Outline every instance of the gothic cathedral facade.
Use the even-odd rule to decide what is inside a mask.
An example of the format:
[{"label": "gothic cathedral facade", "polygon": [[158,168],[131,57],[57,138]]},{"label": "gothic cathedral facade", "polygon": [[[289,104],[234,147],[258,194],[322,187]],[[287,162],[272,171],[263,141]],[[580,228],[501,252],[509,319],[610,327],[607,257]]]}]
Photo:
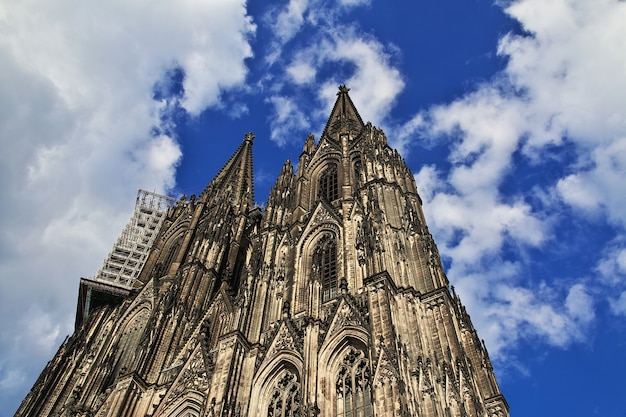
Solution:
[{"label": "gothic cathedral facade", "polygon": [[445,417],[508,417],[508,405],[499,390],[488,355],[457,295],[449,285],[435,244],[427,228],[413,175],[399,154],[388,146],[384,131],[362,121],[346,89],[343,85],[318,144],[311,135],[306,138],[296,171],[289,161],[284,164],[263,211],[253,203],[252,137],[250,133],[199,197],[183,198],[170,208],[134,287],[118,297],[102,298],[78,316],[76,332],[63,343],[19,408],[15,416],[96,417],[303,417],[307,416],[373,417],[412,416]]}]

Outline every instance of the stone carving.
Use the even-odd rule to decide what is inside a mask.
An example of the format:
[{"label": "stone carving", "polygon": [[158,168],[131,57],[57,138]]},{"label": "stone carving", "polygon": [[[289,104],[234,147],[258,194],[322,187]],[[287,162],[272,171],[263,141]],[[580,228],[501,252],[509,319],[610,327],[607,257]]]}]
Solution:
[{"label": "stone carving", "polygon": [[[437,248],[423,219],[412,173],[379,128],[363,122],[343,86],[317,146],[312,135],[307,138],[296,169],[289,163],[284,164],[264,209],[252,201],[252,135],[248,135],[215,178],[197,198],[183,199],[167,212],[136,285],[115,300],[91,298],[94,310],[63,344],[17,412],[16,417],[89,415],[94,417],[143,413],[147,417],[193,414],[203,417],[304,417],[436,415],[508,417],[508,407],[499,392],[488,355],[457,295],[450,295]],[[334,241],[322,251],[314,250],[325,233]],[[128,319],[145,305],[145,314],[131,327]],[[367,401],[366,390],[385,401]]]},{"label": "stone carving", "polygon": [[197,349],[184,367],[175,384],[171,389],[166,401],[167,405],[177,398],[181,396],[186,392],[190,390],[201,392],[207,392],[209,385],[209,376],[205,366],[204,360],[200,349]]},{"label": "stone carving", "polygon": [[362,321],[357,315],[353,308],[346,300],[342,300],[338,308],[329,330],[328,337],[332,336],[338,332],[343,328],[347,326],[362,326]]},{"label": "stone carving", "polygon": [[277,335],[273,342],[268,355],[273,356],[284,350],[289,351],[297,351],[296,344],[294,337],[289,330],[286,325],[282,325],[279,330]]}]

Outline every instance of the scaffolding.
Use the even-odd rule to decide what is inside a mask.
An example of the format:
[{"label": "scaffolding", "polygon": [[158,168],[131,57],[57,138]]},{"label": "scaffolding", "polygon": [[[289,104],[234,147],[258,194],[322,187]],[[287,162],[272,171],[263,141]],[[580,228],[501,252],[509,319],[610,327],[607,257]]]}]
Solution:
[{"label": "scaffolding", "polygon": [[96,281],[105,282],[115,286],[130,289],[138,277],[146,261],[154,240],[160,229],[170,207],[177,201],[173,198],[139,189],[137,197],[135,209],[129,221],[94,279]]}]

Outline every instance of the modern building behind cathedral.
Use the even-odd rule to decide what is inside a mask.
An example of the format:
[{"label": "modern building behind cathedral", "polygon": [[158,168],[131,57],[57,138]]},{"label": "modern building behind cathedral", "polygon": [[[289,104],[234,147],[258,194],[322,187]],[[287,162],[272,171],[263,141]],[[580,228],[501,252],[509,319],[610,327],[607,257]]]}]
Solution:
[{"label": "modern building behind cathedral", "polygon": [[462,303],[447,281],[437,248],[427,227],[413,175],[399,154],[390,148],[382,130],[363,122],[343,85],[320,139],[307,137],[295,171],[290,161],[285,162],[263,210],[253,203],[253,134],[246,134],[240,146],[199,196],[174,200],[140,191],[136,211],[96,278],[81,280],[75,333],[63,343],[18,409],[16,416],[93,417],[278,417],[509,416],[508,406],[498,387],[488,353],[479,338]]}]

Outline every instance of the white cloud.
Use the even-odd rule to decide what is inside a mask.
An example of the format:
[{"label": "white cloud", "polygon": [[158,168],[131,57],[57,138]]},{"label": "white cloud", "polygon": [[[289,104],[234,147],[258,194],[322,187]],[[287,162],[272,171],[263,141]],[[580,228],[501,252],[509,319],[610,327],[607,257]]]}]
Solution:
[{"label": "white cloud", "polygon": [[[195,116],[208,106],[219,106],[221,91],[242,85],[247,71],[244,60],[252,55],[248,40],[255,32],[243,1],[185,1],[174,4],[148,2],[143,0],[84,3],[68,0],[43,2],[27,1],[4,3],[0,12],[0,138],[4,152],[0,153],[0,189],[3,195],[0,210],[0,321],[1,384],[30,384],[65,334],[71,333],[73,310],[79,276],[93,275],[128,218],[138,187],[163,192],[174,185],[175,167],[182,153],[172,133],[171,109],[178,106]],[[184,73],[181,93],[153,100],[155,86],[167,91],[174,67]],[[2,406],[10,407],[18,400],[5,391],[0,394]],[[28,361],[17,339],[28,340]],[[16,387],[11,395],[23,396],[28,386]]]},{"label": "white cloud", "polygon": [[556,188],[563,200],[574,207],[593,212],[600,209],[604,211],[610,221],[626,229],[626,188],[623,183],[626,176],[626,137],[617,138],[608,145],[598,145],[592,152],[590,156],[593,168],[568,175],[557,183]]},{"label": "white cloud", "polygon": [[370,4],[370,0],[339,0],[339,4],[343,5],[341,6],[352,7],[357,6],[368,5]]},{"label": "white cloud", "polygon": [[593,282],[597,288],[596,292],[602,297],[602,301],[607,302],[610,310],[614,315],[621,316],[626,316],[626,247],[624,243],[626,236],[623,234],[619,236],[605,248],[596,266],[597,277]]},{"label": "white cloud", "polygon": [[302,111],[293,100],[287,97],[279,96],[271,96],[268,100],[274,107],[275,115],[270,120],[271,134],[270,139],[275,142],[280,146],[282,146],[293,137],[293,133],[307,129],[310,125],[308,119]]},{"label": "white cloud", "polygon": [[[341,84],[356,87],[349,92],[353,100],[359,104],[359,111],[363,119],[379,125],[385,120],[398,95],[404,87],[404,82],[399,71],[392,63],[392,55],[385,46],[370,36],[361,33],[345,24],[341,31],[331,28],[321,29],[321,35],[312,40],[312,44],[297,54],[287,67],[288,80],[296,85],[307,85],[316,77],[319,68],[330,65],[349,69],[348,74],[345,78],[339,78],[334,73],[322,79],[317,78],[315,87],[311,93],[317,95],[318,101],[324,104],[300,101],[296,104],[313,116],[317,125],[323,126],[336,99],[337,87]],[[278,131],[280,122],[273,124],[272,139],[281,145],[289,140],[283,133],[294,133],[285,128]],[[299,124],[307,128],[309,124]]]},{"label": "white cloud", "polygon": [[593,301],[591,297],[587,292],[587,290],[583,284],[577,284],[571,287],[565,300],[565,305],[569,316],[584,323],[589,323],[594,319],[595,315]]},{"label": "white cloud", "polygon": [[[398,95],[404,88],[403,78],[393,62],[397,52],[393,45],[384,45],[374,37],[361,31],[357,24],[348,22],[347,14],[353,7],[369,5],[369,1],[353,0],[334,2],[323,0],[290,0],[285,6],[274,8],[263,17],[272,30],[273,38],[265,58],[269,66],[283,65],[286,75],[265,80],[270,90],[285,98],[289,95],[290,100],[313,119],[306,123],[293,124],[294,118],[284,119],[292,126],[323,125],[336,98],[337,88],[341,83],[353,88],[350,95],[359,105],[359,110],[364,120],[380,125],[386,118]],[[299,138],[308,132],[294,132],[282,127],[279,122],[273,122],[271,138],[281,146],[293,138]],[[317,97],[318,103],[310,101],[310,95]],[[294,86],[298,87],[296,94],[291,92]],[[284,47],[289,43],[289,48]]]},{"label": "white cloud", "polygon": [[[418,113],[407,122],[400,126],[395,128],[391,131],[390,144],[393,148],[397,149],[400,154],[406,157],[410,151],[410,147],[414,140],[414,136],[420,136],[419,133],[424,129],[428,129],[427,124],[424,118],[424,114]],[[424,136],[422,139],[423,146],[429,146],[428,137]]]},{"label": "white cloud", "polygon": [[623,245],[623,243],[617,242],[614,247],[611,247],[606,250],[598,264],[597,269],[607,282],[614,285],[626,280],[626,249]]},{"label": "white cloud", "polygon": [[563,348],[571,344],[585,339],[584,330],[594,317],[593,303],[585,286],[579,283],[572,286],[566,293],[566,303],[559,302],[562,292],[543,283],[529,286],[523,284],[519,277],[523,269],[521,263],[513,263],[492,258],[487,265],[474,265],[473,269],[465,269],[462,274],[452,271],[457,277],[454,282],[456,290],[471,315],[472,321],[478,329],[479,334],[485,341],[492,359],[499,363],[515,361],[514,347],[525,340],[534,343],[543,343]]},{"label": "white cloud", "polygon": [[284,45],[292,39],[301,29],[305,22],[305,16],[310,7],[309,0],[289,0],[289,2],[284,8],[274,7],[269,10],[264,17],[274,36],[273,40],[268,47],[268,52],[265,57],[266,62],[272,66],[281,56]]},{"label": "white cloud", "polygon": [[282,44],[290,40],[301,28],[305,19],[304,15],[309,5],[309,0],[290,0],[286,7],[280,11],[274,11],[275,17],[273,17],[272,27],[273,31]]},{"label": "white cloud", "polygon": [[571,174],[559,180],[556,185],[556,189],[561,198],[569,204],[583,210],[592,212],[600,208],[601,193],[586,180],[587,175],[582,174]]},{"label": "white cloud", "polygon": [[618,298],[614,299],[610,299],[610,305],[612,312],[616,315],[626,316],[626,291],[623,291]]},{"label": "white cloud", "polygon": [[286,71],[289,76],[294,84],[299,85],[304,84],[308,84],[314,81],[316,73],[315,69],[310,63],[303,60],[300,60],[293,63],[287,67]]},{"label": "white cloud", "polygon": [[[523,251],[525,246],[539,247],[549,239],[551,226],[562,212],[559,206],[563,202],[586,213],[604,214],[622,236],[626,233],[626,196],[624,185],[626,174],[626,121],[622,114],[626,106],[626,79],[623,75],[626,67],[626,3],[615,0],[602,0],[590,3],[584,0],[518,0],[505,5],[505,12],[519,21],[526,35],[508,34],[500,40],[498,53],[508,59],[505,69],[492,80],[477,86],[475,90],[449,104],[440,105],[418,114],[398,129],[400,146],[407,149],[413,136],[425,137],[428,142],[445,141],[450,145],[450,172],[444,173],[425,166],[415,177],[419,187],[424,189],[426,213],[436,239],[445,248],[440,252],[451,256],[450,278],[454,284],[464,283],[469,272],[492,277],[493,290],[465,285],[464,296],[474,304],[471,312],[490,311],[497,316],[502,326],[479,313],[479,331],[488,333],[495,351],[524,337],[543,335],[549,343],[560,346],[582,338],[584,328],[595,316],[589,291],[600,291],[601,285],[595,282],[573,285],[567,294],[544,296],[532,282],[519,285],[521,270],[509,276],[498,276],[493,268],[506,245],[513,243]],[[546,149],[561,146],[565,143],[573,147],[577,159],[552,178],[543,178],[543,185],[504,196],[501,189],[507,177],[515,174],[515,154],[527,164],[537,166],[545,162]],[[605,259],[599,266],[605,276],[621,268],[617,257]],[[614,312],[622,314],[625,296],[611,301]],[[527,197],[534,194],[543,204],[534,206]],[[621,285],[613,278],[611,288]]]},{"label": "white cloud", "polygon": [[443,191],[439,188],[445,184],[440,177],[440,173],[434,165],[424,165],[414,177],[420,196],[425,201],[432,201],[435,193]]},{"label": "white cloud", "polygon": [[354,66],[354,70],[347,80],[333,79],[323,83],[322,89],[334,88],[333,97],[336,92],[337,85],[342,84],[355,87],[351,92],[352,99],[359,104],[359,111],[363,119],[379,126],[388,114],[398,95],[404,88],[404,82],[399,70],[391,62],[392,57],[387,48],[375,39],[342,27],[342,32],[337,31],[333,34],[331,42],[324,44],[320,51],[319,62],[332,61],[344,64],[348,63]]},{"label": "white cloud", "polygon": [[0,371],[2,374],[2,379],[0,379],[0,390],[5,392],[9,392],[14,391],[23,385],[26,381],[26,376],[22,373],[18,371],[13,369],[6,372],[2,372],[2,368],[0,365]]}]

